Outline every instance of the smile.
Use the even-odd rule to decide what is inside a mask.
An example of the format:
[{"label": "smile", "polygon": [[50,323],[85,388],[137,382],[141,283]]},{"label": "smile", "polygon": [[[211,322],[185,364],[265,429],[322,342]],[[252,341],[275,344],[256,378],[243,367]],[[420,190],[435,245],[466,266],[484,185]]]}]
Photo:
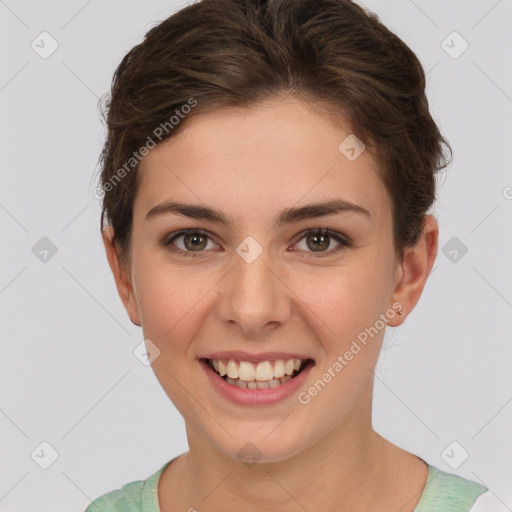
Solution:
[{"label": "smile", "polygon": [[265,389],[278,387],[300,374],[310,359],[290,359],[286,360],[280,359],[273,361],[261,361],[255,364],[247,361],[239,361],[232,359],[204,359],[208,366],[226,382],[231,385],[241,388],[254,390],[259,389]]}]

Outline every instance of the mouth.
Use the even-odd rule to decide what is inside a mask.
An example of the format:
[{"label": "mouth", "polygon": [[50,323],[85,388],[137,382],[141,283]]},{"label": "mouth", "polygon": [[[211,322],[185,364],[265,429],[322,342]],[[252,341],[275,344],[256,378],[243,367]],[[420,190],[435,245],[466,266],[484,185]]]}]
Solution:
[{"label": "mouth", "polygon": [[254,390],[260,390],[279,387],[298,376],[305,369],[315,364],[313,359],[281,359],[262,361],[255,363],[247,361],[231,359],[223,359],[201,358],[208,368],[229,384],[238,388]]}]

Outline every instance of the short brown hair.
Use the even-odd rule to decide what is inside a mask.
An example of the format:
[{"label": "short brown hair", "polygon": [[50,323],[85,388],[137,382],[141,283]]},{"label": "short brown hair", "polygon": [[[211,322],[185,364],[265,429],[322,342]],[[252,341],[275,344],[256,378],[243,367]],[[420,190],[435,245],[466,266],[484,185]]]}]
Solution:
[{"label": "short brown hair", "polygon": [[[365,145],[378,163],[379,173],[392,202],[394,248],[402,259],[405,247],[415,245],[422,231],[424,216],[435,200],[435,173],[449,164],[443,149],[453,152],[431,116],[425,92],[425,73],[416,55],[403,41],[382,24],[377,16],[349,0],[201,0],[182,9],[148,31],[143,41],[125,55],[115,72],[110,93],[102,112],[107,125],[107,137],[100,157],[101,167],[100,185],[104,193],[101,216],[102,228],[106,217],[114,232],[114,241],[120,250],[121,259],[126,262],[129,255],[133,208],[138,182],[138,160],[133,157],[149,141],[160,126],[158,144],[176,134],[191,116],[228,107],[249,107],[279,94],[291,94],[302,100],[321,106],[323,112],[333,118],[340,117],[348,121],[352,131]],[[192,105],[191,98],[196,105],[177,124],[170,122],[172,116],[177,117],[184,105]]]}]

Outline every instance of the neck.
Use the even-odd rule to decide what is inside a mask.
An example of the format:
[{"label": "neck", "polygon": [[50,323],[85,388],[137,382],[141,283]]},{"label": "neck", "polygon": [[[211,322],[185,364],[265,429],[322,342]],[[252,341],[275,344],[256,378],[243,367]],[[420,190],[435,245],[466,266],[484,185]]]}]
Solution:
[{"label": "neck", "polygon": [[269,511],[295,512],[301,508],[305,510],[335,510],[339,512],[358,510],[374,511],[395,508],[404,512],[413,512],[426,483],[427,469],[421,460],[387,441],[374,431],[371,424],[371,407],[364,413],[358,410],[349,421],[308,447],[284,460],[268,462],[259,462],[249,465],[221,452],[200,432],[191,425],[187,423],[187,434],[190,450],[168,467],[171,471],[163,474],[159,488],[159,499],[162,512],[177,510],[209,512],[226,512],[238,509],[250,512],[264,512]]},{"label": "neck", "polygon": [[382,438],[373,432],[360,433],[355,437],[339,437],[336,442],[325,439],[284,461],[257,463],[250,466],[230,458],[191,450],[188,468],[191,478],[187,480],[192,483],[190,496],[200,497],[193,506],[202,511],[228,512],[237,509],[247,511],[269,511],[297,512],[299,506],[306,510],[339,510],[341,489],[344,503],[348,510],[374,502],[379,493],[378,471],[383,452]]}]

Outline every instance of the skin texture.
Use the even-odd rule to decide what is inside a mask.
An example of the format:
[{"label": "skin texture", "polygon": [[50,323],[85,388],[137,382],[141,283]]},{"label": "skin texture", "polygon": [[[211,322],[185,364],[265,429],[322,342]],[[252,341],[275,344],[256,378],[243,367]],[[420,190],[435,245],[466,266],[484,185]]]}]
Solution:
[{"label": "skin texture", "polygon": [[[395,315],[386,322],[389,327],[399,326],[418,301],[437,254],[438,224],[432,215],[425,218],[423,234],[415,248],[408,248],[403,261],[397,261],[392,242],[391,202],[375,170],[376,164],[367,150],[351,163],[337,147],[352,132],[335,127],[310,106],[292,97],[280,97],[248,109],[227,109],[190,118],[179,134],[151,150],[141,163],[141,182],[134,206],[130,263],[122,265],[111,242],[111,228],[104,228],[103,239],[118,291],[130,318],[161,351],[151,365],[161,385],[185,419],[190,451],[168,466],[160,479],[158,493],[162,512],[195,508],[200,511],[255,510],[309,511],[389,510],[412,511],[424,488],[428,472],[425,463],[374,433],[371,420],[373,374],[384,334],[384,328],[307,404],[300,404],[295,395],[279,404],[251,408],[234,405],[214,392],[197,358],[213,350],[280,351],[308,354],[316,362],[303,389],[310,387],[351,345],[355,338],[399,302],[404,310],[403,317]],[[282,209],[340,197],[367,208],[372,218],[351,212],[307,220],[273,229],[273,218]],[[167,214],[145,220],[146,213],[157,204],[170,200],[206,205],[222,212],[233,221],[229,226]],[[160,243],[171,233],[197,226],[210,234],[199,253],[182,236],[174,241],[174,247],[198,255],[193,258],[174,253]],[[352,247],[340,247],[334,238],[321,254],[301,231],[326,227],[351,239]],[[235,250],[248,235],[261,245],[263,253],[249,265]],[[249,441],[262,453],[258,463],[248,468],[235,454]]]}]

